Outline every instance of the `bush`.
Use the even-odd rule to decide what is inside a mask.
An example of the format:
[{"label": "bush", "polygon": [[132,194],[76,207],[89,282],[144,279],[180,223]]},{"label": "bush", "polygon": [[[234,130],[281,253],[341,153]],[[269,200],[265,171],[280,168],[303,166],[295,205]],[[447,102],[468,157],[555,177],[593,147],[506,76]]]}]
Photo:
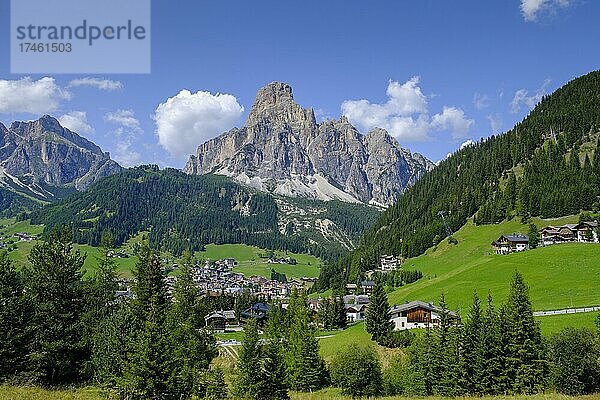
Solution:
[{"label": "bush", "polygon": [[405,348],[409,347],[412,343],[415,337],[414,333],[408,330],[402,331],[392,331],[387,335],[380,340],[379,344],[386,347],[391,348]]},{"label": "bush", "polygon": [[566,328],[553,337],[551,342],[550,355],[553,364],[552,379],[557,391],[569,395],[579,395],[592,393],[600,389],[600,342],[597,335],[593,330],[586,328]]},{"label": "bush", "polygon": [[334,359],[331,366],[331,375],[333,384],[342,389],[342,394],[354,397],[359,397],[378,396],[382,391],[382,375],[380,363],[372,347],[361,347],[353,344],[348,347],[337,354]]},{"label": "bush", "polygon": [[383,371],[383,393],[387,396],[393,396],[407,394],[408,390],[406,389],[410,386],[411,370],[409,362],[406,357],[396,356],[389,365],[390,366]]}]

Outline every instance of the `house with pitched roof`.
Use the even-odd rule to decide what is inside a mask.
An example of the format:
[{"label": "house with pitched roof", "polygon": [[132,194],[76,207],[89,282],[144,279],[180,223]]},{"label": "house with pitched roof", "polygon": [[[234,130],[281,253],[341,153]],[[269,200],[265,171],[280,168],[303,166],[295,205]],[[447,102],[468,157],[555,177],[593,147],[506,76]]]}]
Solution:
[{"label": "house with pitched roof", "polygon": [[[443,310],[431,303],[427,303],[422,301],[417,300],[400,305],[395,305],[390,308],[390,321],[394,323],[394,330],[405,330],[419,328],[433,328],[438,326],[440,321],[440,316]],[[457,324],[460,320],[458,314],[452,311],[447,311],[452,320]]]},{"label": "house with pitched roof", "polygon": [[491,243],[497,255],[498,254],[507,254],[515,252],[527,250],[529,247],[529,236],[519,233],[515,233],[510,235],[502,235],[495,241]]}]

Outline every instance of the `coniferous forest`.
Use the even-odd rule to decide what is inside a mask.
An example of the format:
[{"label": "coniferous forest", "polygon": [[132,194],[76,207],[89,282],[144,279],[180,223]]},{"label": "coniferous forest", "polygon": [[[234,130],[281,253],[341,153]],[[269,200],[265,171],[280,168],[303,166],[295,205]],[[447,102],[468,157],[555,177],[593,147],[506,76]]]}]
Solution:
[{"label": "coniferous forest", "polygon": [[[147,231],[152,248],[180,255],[187,249],[193,251],[202,250],[206,244],[241,243],[265,248],[287,250],[295,252],[308,252],[327,260],[335,260],[347,251],[336,241],[317,242],[306,232],[295,233],[293,222],[289,222],[282,233],[278,224],[280,212],[273,196],[243,187],[222,176],[212,175],[188,175],[173,169],[160,170],[155,166],[142,166],[129,169],[104,179],[83,193],[78,193],[58,203],[39,208],[28,214],[22,214],[20,218],[31,218],[32,224],[45,224],[45,234],[64,224],[71,226],[74,242],[98,246],[104,231],[112,232],[116,245],[120,245],[131,237],[143,231]],[[345,235],[354,240],[358,240],[359,235],[375,222],[380,212],[370,207],[334,201],[324,202],[305,199],[293,199],[295,205],[315,210],[315,218],[326,218],[334,222]]]},{"label": "coniferous forest", "polygon": [[397,203],[388,209],[377,222],[362,238],[357,250],[322,269],[318,288],[340,286],[347,281],[354,282],[367,270],[378,264],[380,254],[393,254],[404,257],[416,257],[448,235],[439,212],[442,212],[451,230],[456,231],[474,216],[477,223],[489,223],[516,216],[525,218],[532,216],[553,217],[578,213],[582,210],[593,211],[600,209],[600,159],[597,155],[600,125],[600,71],[595,71],[571,81],[550,95],[545,96],[523,121],[506,133],[486,139],[458,151],[443,161],[408,190]]}]

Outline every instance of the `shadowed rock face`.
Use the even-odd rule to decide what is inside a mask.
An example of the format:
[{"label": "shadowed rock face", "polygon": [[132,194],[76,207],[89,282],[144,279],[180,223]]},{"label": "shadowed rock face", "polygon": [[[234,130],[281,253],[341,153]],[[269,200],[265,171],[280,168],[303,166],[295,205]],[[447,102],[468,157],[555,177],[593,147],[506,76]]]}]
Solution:
[{"label": "shadowed rock face", "polygon": [[0,123],[0,164],[4,171],[15,177],[22,177],[26,176],[36,182],[56,186],[72,186],[79,190],[83,190],[99,179],[121,171],[122,167],[110,158],[109,153],[103,153],[100,147],[65,128],[53,117],[46,115],[35,121],[23,122],[14,122],[8,129]]},{"label": "shadowed rock face", "polygon": [[[372,203],[387,206],[393,204],[403,192],[426,172],[433,168],[434,164],[419,154],[412,154],[404,148],[383,129],[375,129],[365,135],[360,134],[344,117],[337,121],[329,120],[317,124],[312,108],[304,109],[294,101],[291,87],[285,83],[274,82],[259,90],[247,120],[242,128],[235,128],[199,146],[195,155],[191,155],[183,171],[190,174],[217,173],[233,177],[237,180],[261,189],[289,195]],[[316,175],[325,178],[317,180]]]}]

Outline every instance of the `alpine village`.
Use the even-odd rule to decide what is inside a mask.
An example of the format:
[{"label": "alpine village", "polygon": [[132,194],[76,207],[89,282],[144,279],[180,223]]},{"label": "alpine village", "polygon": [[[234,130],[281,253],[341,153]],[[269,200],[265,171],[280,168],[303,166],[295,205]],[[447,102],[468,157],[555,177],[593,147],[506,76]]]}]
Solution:
[{"label": "alpine village", "polygon": [[[593,38],[598,16],[581,16],[593,1],[559,0],[517,0],[510,16],[516,27],[493,31],[501,19],[487,7],[504,10],[508,2],[400,2],[392,7],[430,11],[386,16],[375,3],[319,4],[287,4],[269,1],[233,6],[232,2],[153,2],[153,74],[104,77],[29,77],[0,79],[0,115],[10,119],[0,123],[0,400],[226,400],[294,400],[405,399],[600,400],[600,74],[597,50],[572,51],[555,37],[578,18],[594,18],[595,23],[577,25],[577,42]],[[504,95],[513,88],[498,68],[470,66],[489,58],[488,65],[509,58],[513,85],[560,64],[570,71],[547,80],[539,90],[517,89],[512,102]],[[385,100],[342,100],[357,92],[329,89],[341,78],[373,97],[371,74],[389,79]],[[493,83],[458,108],[446,95],[464,84],[452,78],[461,75],[475,88],[474,78]],[[411,58],[424,60],[413,78],[402,84],[390,78],[388,69],[410,64]],[[458,26],[457,11],[467,3],[486,25]],[[449,54],[460,34],[468,31],[469,40],[459,44],[470,57]],[[185,85],[194,86],[161,103],[155,97]],[[553,55],[537,57],[535,72],[520,50]],[[212,8],[226,7],[230,19],[209,18]],[[107,98],[133,104],[108,112]],[[595,69],[581,59],[576,69],[567,63],[585,56],[595,57]],[[481,39],[489,41],[485,53],[469,55]],[[293,8],[295,17],[272,14],[280,7]],[[425,43],[422,50],[403,50],[413,42]],[[418,25],[427,12],[439,19]],[[503,102],[505,126],[494,102]],[[337,112],[320,105],[340,101]],[[317,39],[313,24],[328,33]],[[418,26],[405,36],[403,25]],[[39,106],[49,92],[49,107]],[[193,32],[193,44],[183,37]],[[434,8],[447,10],[441,18]]]}]

